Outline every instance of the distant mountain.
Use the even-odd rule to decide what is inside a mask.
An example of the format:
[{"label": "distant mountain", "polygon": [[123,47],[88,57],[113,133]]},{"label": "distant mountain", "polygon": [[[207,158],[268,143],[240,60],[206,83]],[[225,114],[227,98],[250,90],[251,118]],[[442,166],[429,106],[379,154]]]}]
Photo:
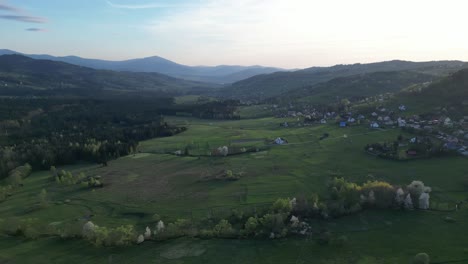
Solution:
[{"label": "distant mountain", "polygon": [[77,90],[98,91],[102,90],[125,91],[163,91],[173,93],[186,93],[214,88],[216,85],[178,79],[165,75],[157,73],[144,73],[122,72],[103,70],[98,70],[66,63],[48,60],[39,60],[20,55],[4,55],[0,57],[0,91],[12,90],[14,91],[23,90],[27,91],[36,90]]},{"label": "distant mountain", "polygon": [[329,81],[336,78],[376,72],[405,71],[409,70],[421,73],[442,76],[446,75],[466,67],[468,67],[468,63],[458,61],[413,62],[396,60],[384,62],[364,64],[340,65],[329,67],[316,67],[290,72],[278,72],[270,74],[265,74],[252,77],[235,83],[220,92],[224,96],[250,100],[254,99],[259,100],[270,98],[294,90],[305,87],[310,87],[316,84]]},{"label": "distant mountain", "polygon": [[304,102],[316,104],[326,104],[346,98],[349,99],[359,99],[371,96],[374,96],[385,93],[395,93],[412,86],[431,82],[439,78],[433,75],[410,71],[394,71],[390,72],[380,72],[368,73],[336,78],[326,82],[321,83],[308,87],[293,90],[274,98],[278,101],[297,102]]},{"label": "distant mountain", "polygon": [[19,54],[27,56],[36,59],[41,59],[59,61],[95,69],[111,70],[116,71],[145,72],[156,72],[178,78],[197,81],[218,83],[218,84],[235,82],[244,79],[260,74],[271,73],[285,70],[279,68],[256,66],[234,66],[222,65],[213,67],[203,66],[188,66],[179,64],[157,56],[145,58],[120,61],[110,61],[94,59],[87,59],[74,56],[58,57],[47,55],[33,55],[23,54],[10,50],[0,50],[0,55]]}]

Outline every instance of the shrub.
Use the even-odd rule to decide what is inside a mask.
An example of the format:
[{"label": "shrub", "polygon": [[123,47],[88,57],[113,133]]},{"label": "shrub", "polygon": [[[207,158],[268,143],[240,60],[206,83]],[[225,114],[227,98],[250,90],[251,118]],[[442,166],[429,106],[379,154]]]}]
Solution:
[{"label": "shrub", "polygon": [[415,264],[429,264],[430,262],[430,258],[428,254],[426,253],[418,253],[413,259],[412,263]]},{"label": "shrub", "polygon": [[213,228],[213,234],[218,237],[222,237],[226,238],[229,237],[233,237],[235,234],[234,230],[232,227],[232,226],[227,220],[223,219]]},{"label": "shrub", "polygon": [[257,231],[258,225],[259,227],[259,222],[257,218],[255,217],[250,217],[246,222],[244,226],[244,228],[246,235],[254,235]]},{"label": "shrub", "polygon": [[284,199],[278,198],[274,203],[272,207],[273,212],[278,213],[284,213],[288,214],[291,212],[292,208],[292,206],[289,199]]}]

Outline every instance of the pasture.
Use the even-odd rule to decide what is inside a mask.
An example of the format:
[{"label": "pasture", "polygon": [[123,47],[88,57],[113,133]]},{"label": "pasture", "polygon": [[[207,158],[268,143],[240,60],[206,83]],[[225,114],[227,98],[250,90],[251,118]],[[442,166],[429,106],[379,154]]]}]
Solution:
[{"label": "pasture", "polygon": [[[395,185],[406,185],[416,179],[433,188],[432,199],[441,209],[453,210],[455,202],[467,200],[468,194],[462,183],[468,173],[468,159],[461,157],[451,157],[401,162],[379,159],[365,153],[364,146],[369,143],[393,140],[402,133],[399,129],[369,130],[366,126],[341,128],[333,124],[283,128],[279,124],[293,119],[262,118],[233,121],[215,121],[178,117],[168,119],[168,123],[187,126],[188,130],[173,137],[153,139],[140,143],[137,154],[111,161],[107,167],[90,164],[80,164],[62,168],[73,172],[102,177],[104,188],[89,189],[78,186],[60,186],[51,181],[49,171],[37,172],[26,179],[22,188],[10,198],[1,204],[0,213],[2,219],[14,217],[36,219],[45,225],[60,224],[91,216],[94,223],[107,226],[134,224],[140,231],[152,222],[152,216],[157,213],[166,223],[181,218],[200,220],[210,214],[222,217],[235,209],[249,211],[270,204],[278,198],[319,195],[325,195],[327,182],[334,177],[344,177],[350,181],[361,183],[371,180],[383,180]],[[407,263],[416,253],[426,252],[437,262],[468,259],[468,241],[465,231],[468,227],[468,206],[458,211],[403,212],[399,211],[370,211],[329,221],[316,221],[310,224],[317,230],[324,228],[334,233],[346,235],[350,241],[342,247],[320,246],[309,238],[289,238],[277,240],[214,240],[180,239],[167,242],[149,243],[124,249],[96,248],[82,241],[61,241],[57,238],[42,238],[26,242],[15,238],[0,238],[0,262],[29,263],[50,263],[50,255],[54,263],[132,263],[136,262],[155,263],[217,263],[220,258],[232,263]],[[251,152],[224,157],[209,157],[210,151],[221,146],[258,148],[259,152]],[[44,209],[36,209],[37,196],[42,189],[46,189],[52,205]],[[219,180],[215,177],[227,169],[242,176],[236,181]],[[276,146],[270,142],[278,137],[285,138],[290,144]],[[177,156],[170,153],[187,148],[190,156]],[[456,219],[455,223],[444,222],[446,215]],[[42,251],[48,251],[47,259],[39,255]],[[319,140],[324,133],[329,133],[329,138]]]}]

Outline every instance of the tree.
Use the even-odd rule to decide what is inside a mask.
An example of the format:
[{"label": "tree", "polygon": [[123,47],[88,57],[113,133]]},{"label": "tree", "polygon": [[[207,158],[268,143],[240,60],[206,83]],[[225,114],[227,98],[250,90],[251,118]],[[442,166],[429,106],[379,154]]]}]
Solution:
[{"label": "tree", "polygon": [[429,201],[430,197],[429,193],[427,193],[425,192],[421,194],[419,198],[419,209],[421,209],[425,210],[429,209]]},{"label": "tree", "polygon": [[165,228],[164,222],[161,220],[159,220],[156,226],[154,233],[156,235],[164,232]]},{"label": "tree", "polygon": [[255,234],[256,230],[257,230],[258,226],[259,223],[257,218],[255,217],[249,217],[245,224],[245,231],[247,235],[254,234]]},{"label": "tree", "polygon": [[145,240],[144,236],[141,234],[138,236],[136,243],[137,241],[137,244],[140,244],[144,242]]},{"label": "tree", "polygon": [[150,228],[148,227],[147,226],[144,234],[144,238],[146,239],[150,239],[151,237],[151,233],[152,235]]},{"label": "tree", "polygon": [[213,228],[213,232],[215,236],[220,237],[231,237],[233,234],[234,236],[234,231],[231,224],[227,221],[228,220],[223,219]]},{"label": "tree", "polygon": [[408,190],[411,195],[411,197],[413,200],[413,204],[419,206],[419,199],[423,193],[429,193],[431,192],[431,188],[424,185],[425,184],[421,181],[414,181],[409,185],[407,186]]},{"label": "tree", "polygon": [[272,207],[272,210],[277,213],[284,213],[288,214],[291,212],[292,208],[292,204],[291,204],[289,199],[284,199],[278,198],[274,203]]},{"label": "tree", "polygon": [[412,199],[410,194],[408,194],[405,199],[404,202],[404,208],[410,210],[414,209],[413,208],[413,204]]},{"label": "tree", "polygon": [[83,225],[82,232],[82,236],[88,239],[92,239],[90,238],[94,237],[95,231],[96,226],[90,221],[89,221]]},{"label": "tree", "polygon": [[404,204],[405,196],[405,194],[402,188],[399,188],[396,192],[395,198],[395,202],[400,206]]},{"label": "tree", "polygon": [[429,264],[430,262],[430,258],[428,254],[426,253],[418,253],[413,259],[412,263],[415,264]]}]

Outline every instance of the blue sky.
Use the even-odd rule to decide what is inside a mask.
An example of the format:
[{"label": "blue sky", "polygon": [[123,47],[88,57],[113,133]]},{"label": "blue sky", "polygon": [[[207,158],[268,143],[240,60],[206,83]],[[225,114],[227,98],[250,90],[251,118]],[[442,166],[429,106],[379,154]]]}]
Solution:
[{"label": "blue sky", "polygon": [[466,33],[468,3],[464,0],[394,0],[390,1],[376,0],[152,0],[0,0],[0,47],[27,53],[59,55],[74,55],[91,58],[118,60],[157,55],[183,64],[194,65],[216,65],[223,64],[252,65],[256,64],[289,68],[298,68],[346,63],[369,62],[396,59],[419,61],[453,59],[468,61],[468,37]]}]

